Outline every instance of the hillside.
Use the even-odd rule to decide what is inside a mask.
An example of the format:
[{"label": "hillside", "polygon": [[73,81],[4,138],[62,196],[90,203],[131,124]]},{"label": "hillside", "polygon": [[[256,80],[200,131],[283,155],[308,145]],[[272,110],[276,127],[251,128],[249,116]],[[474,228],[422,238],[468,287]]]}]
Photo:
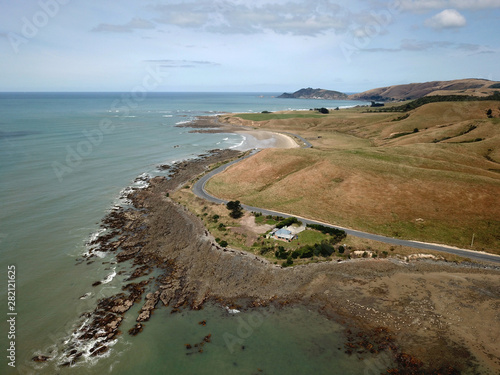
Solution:
[{"label": "hillside", "polygon": [[373,89],[360,93],[349,95],[347,99],[356,100],[393,101],[410,100],[419,98],[424,96],[437,95],[461,95],[484,96],[488,96],[492,94],[500,89],[500,83],[483,79],[461,79],[463,80],[443,81],[437,81],[421,83],[415,83],[391,86]]},{"label": "hillside", "polygon": [[292,93],[284,93],[277,98],[286,98],[309,99],[318,99],[339,100],[344,100],[349,99],[347,95],[341,92],[322,89],[304,88]]},{"label": "hillside", "polygon": [[[231,116],[222,117],[221,120],[262,129],[293,132],[300,135],[313,144],[313,149],[270,149],[240,163],[210,181],[206,187],[214,195],[228,199],[238,199],[244,203],[290,213],[344,226],[395,237],[447,244],[468,249],[474,234],[474,248],[500,253],[500,206],[497,201],[500,194],[500,101],[430,103],[405,113],[367,113],[365,108],[351,108],[316,117],[308,111],[295,113],[303,116],[294,118],[291,110],[282,118],[263,119],[260,113],[254,118]],[[491,108],[491,118],[486,114]]]}]

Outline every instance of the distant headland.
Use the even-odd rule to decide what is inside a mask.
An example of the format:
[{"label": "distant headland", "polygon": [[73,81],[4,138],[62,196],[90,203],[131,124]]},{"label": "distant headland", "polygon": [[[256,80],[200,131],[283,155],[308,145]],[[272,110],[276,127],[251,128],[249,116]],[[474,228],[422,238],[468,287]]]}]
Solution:
[{"label": "distant headland", "polygon": [[277,98],[286,98],[309,99],[317,99],[338,100],[348,100],[348,95],[344,93],[338,91],[328,90],[322,89],[304,88],[292,93],[284,93]]},{"label": "distant headland", "polygon": [[379,101],[387,102],[409,100],[417,99],[424,96],[441,95],[462,95],[479,96],[479,97],[492,95],[495,91],[500,89],[500,82],[497,82],[484,79],[460,79],[462,80],[442,81],[436,81],[421,83],[413,83],[400,85],[396,85],[373,89],[359,93],[350,95],[337,91],[322,89],[304,88],[292,93],[284,93],[277,98],[315,99],[338,100],[356,100]]}]

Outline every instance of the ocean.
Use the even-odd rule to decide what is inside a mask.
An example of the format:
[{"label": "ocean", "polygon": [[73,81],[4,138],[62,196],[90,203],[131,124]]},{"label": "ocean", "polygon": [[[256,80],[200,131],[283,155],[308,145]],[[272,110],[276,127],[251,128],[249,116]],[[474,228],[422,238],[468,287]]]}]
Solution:
[{"label": "ocean", "polygon": [[[162,175],[157,166],[191,158],[215,148],[236,148],[242,144],[242,136],[234,134],[200,134],[174,125],[188,122],[201,115],[214,115],[225,112],[254,112],[358,105],[364,102],[277,99],[275,93],[151,93],[139,98],[126,93],[0,93],[0,192],[1,196],[0,257],[0,310],[2,314],[0,344],[4,353],[0,359],[0,374],[246,374],[358,374],[373,370],[374,364],[345,354],[341,334],[343,327],[304,307],[292,307],[277,311],[230,312],[219,306],[206,306],[202,311],[184,311],[172,315],[167,308],[158,308],[142,333],[134,337],[127,334],[140,307],[138,303],[124,316],[123,333],[108,352],[100,357],[85,356],[73,367],[59,367],[65,362],[61,348],[64,342],[72,342],[71,332],[82,322],[82,313],[94,310],[98,299],[118,293],[125,277],[119,273],[127,264],[113,264],[112,254],[90,264],[77,261],[88,251],[88,241],[98,234],[100,221],[113,206],[125,204],[120,196],[126,187],[142,185],[136,178],[142,175]],[[209,333],[212,338],[201,353],[188,353],[185,344],[199,342]],[[37,355],[49,355],[50,361],[35,364],[30,358]],[[102,281],[101,285],[92,288],[94,281]],[[206,326],[198,325],[206,319]]]}]

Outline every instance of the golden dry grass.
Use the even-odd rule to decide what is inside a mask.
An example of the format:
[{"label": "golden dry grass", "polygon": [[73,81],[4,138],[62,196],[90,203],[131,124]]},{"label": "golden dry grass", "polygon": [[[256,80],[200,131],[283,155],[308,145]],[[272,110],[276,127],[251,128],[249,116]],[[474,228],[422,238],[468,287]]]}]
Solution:
[{"label": "golden dry grass", "polygon": [[[274,149],[267,150],[230,168],[210,181],[207,187],[214,195],[231,199],[238,199],[247,204],[317,219],[339,225],[397,237],[442,243],[468,248],[475,233],[475,249],[483,249],[500,253],[500,120],[486,118],[486,110],[493,107],[500,115],[499,102],[475,102],[471,103],[433,103],[412,111],[406,120],[390,121],[401,114],[387,113],[380,114],[362,113],[360,108],[336,112],[324,119],[278,120],[266,123],[267,128],[292,131],[309,139],[316,148],[310,149],[280,150]],[[418,127],[420,132],[392,139],[387,138],[394,132],[411,132]]]}]

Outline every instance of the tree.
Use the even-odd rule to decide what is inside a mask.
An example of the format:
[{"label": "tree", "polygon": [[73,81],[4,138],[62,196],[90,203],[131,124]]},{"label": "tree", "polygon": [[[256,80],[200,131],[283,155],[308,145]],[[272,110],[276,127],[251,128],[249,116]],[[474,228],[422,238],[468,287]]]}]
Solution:
[{"label": "tree", "polygon": [[488,118],[493,118],[492,111],[492,109],[488,109],[486,113]]},{"label": "tree", "polygon": [[241,202],[237,200],[235,201],[231,201],[226,204],[227,209],[231,211],[230,214],[231,217],[235,219],[241,218],[243,215],[243,209],[240,203]]},{"label": "tree", "polygon": [[302,221],[301,223],[297,218],[293,217],[291,217],[283,220],[275,226],[276,228],[280,229],[286,226],[288,226],[294,224],[302,225]]},{"label": "tree", "polygon": [[229,201],[226,205],[227,209],[230,210],[241,209],[241,206],[240,201],[236,200],[237,201]]}]

